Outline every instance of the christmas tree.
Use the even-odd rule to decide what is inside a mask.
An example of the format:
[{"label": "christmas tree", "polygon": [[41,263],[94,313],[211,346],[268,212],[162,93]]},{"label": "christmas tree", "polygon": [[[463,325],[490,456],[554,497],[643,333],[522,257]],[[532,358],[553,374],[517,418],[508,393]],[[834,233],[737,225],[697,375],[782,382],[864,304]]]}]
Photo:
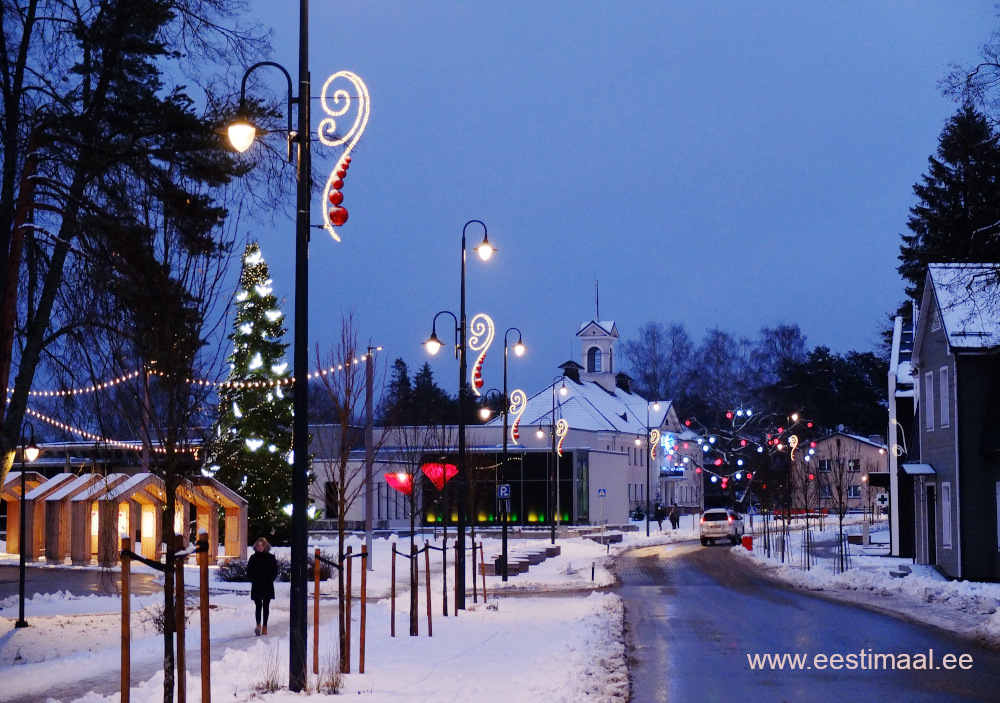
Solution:
[{"label": "christmas tree", "polygon": [[219,390],[218,417],[208,463],[214,477],[247,499],[249,513],[248,536],[251,543],[261,536],[280,542],[288,537],[288,518],[283,509],[291,503],[292,390],[289,381],[289,364],[283,359],[288,344],[281,342],[285,331],[277,299],[273,293],[267,265],[256,242],[247,245],[242,261],[242,271],[236,298],[236,313],[231,336],[232,348],[229,377]]}]

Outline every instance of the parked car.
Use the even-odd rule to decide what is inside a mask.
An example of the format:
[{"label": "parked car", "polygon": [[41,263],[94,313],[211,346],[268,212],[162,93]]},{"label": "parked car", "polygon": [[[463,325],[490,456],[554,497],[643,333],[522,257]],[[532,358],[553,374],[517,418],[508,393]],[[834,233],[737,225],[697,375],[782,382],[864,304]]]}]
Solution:
[{"label": "parked car", "polygon": [[745,529],[743,518],[732,510],[724,508],[717,508],[704,511],[700,520],[700,536],[702,545],[714,544],[716,539],[727,538],[734,545],[739,543],[744,533]]}]

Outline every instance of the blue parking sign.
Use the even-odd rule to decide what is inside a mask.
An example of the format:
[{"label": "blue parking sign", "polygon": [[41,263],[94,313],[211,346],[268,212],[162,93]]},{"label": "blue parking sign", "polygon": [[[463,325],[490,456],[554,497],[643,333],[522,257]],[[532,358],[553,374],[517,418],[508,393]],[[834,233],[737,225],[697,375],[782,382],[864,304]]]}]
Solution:
[{"label": "blue parking sign", "polygon": [[497,490],[497,497],[501,499],[505,499],[510,498],[510,484],[499,484]]}]

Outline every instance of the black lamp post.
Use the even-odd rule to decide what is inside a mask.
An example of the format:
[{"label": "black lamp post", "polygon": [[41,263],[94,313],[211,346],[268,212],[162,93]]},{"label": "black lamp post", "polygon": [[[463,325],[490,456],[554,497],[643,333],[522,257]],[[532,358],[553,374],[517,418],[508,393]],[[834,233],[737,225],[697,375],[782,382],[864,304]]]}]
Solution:
[{"label": "black lamp post", "polygon": [[[510,399],[508,391],[508,334],[513,331],[517,332],[518,340],[514,347],[516,356],[522,356],[525,350],[522,340],[521,331],[514,326],[506,330],[504,336],[503,392],[503,444],[502,457],[503,475],[507,477],[508,451],[508,421],[510,406]],[[502,581],[508,581],[508,547],[507,543],[509,512],[505,507],[509,504],[509,500],[503,503],[501,512],[502,528]],[[522,514],[523,512],[523,480],[521,487]]]},{"label": "black lamp post", "polygon": [[[466,231],[469,225],[476,223],[484,228],[484,241],[475,248],[482,260],[488,260],[495,250],[489,243],[486,225],[480,220],[471,220],[463,226],[461,245],[460,314],[456,321],[457,335],[456,349],[459,360],[459,397],[457,488],[459,494],[456,551],[456,609],[465,609],[465,566],[466,560],[465,547],[466,509],[465,505],[466,493],[466,439],[465,435],[467,392],[467,369],[466,354],[467,340],[466,297]],[[442,345],[436,336],[433,322],[432,324],[432,337],[424,343],[431,354],[436,353]],[[435,322],[441,312],[434,317]]]},{"label": "black lamp post", "polygon": [[18,618],[13,627],[17,628],[23,628],[28,626],[25,616],[25,587],[26,565],[26,461],[34,461],[40,452],[36,444],[33,427],[30,422],[24,423],[30,429],[30,442],[26,442],[23,426],[21,436],[21,451],[19,533],[19,603]]},{"label": "black lamp post", "polygon": [[[293,388],[292,489],[289,640],[289,689],[294,692],[302,691],[307,685],[306,645],[307,641],[307,586],[308,433],[308,250],[310,219],[311,179],[310,75],[308,64],[308,0],[300,0],[298,70],[299,97],[292,97],[292,80],[288,71],[278,63],[268,61],[256,63],[244,72],[241,88],[241,111],[245,104],[245,90],[248,77],[256,68],[272,65],[284,74],[288,83],[288,102],[287,107],[289,155],[291,161],[291,143],[297,144],[296,175],[295,279],[293,374],[296,381]],[[229,134],[235,148],[244,152],[253,141],[257,129],[247,122],[230,125]],[[293,104],[297,106],[298,125],[293,134],[291,112]]]},{"label": "black lamp post", "polygon": [[552,544],[555,544],[559,509],[559,458],[557,454],[556,437],[556,382],[562,379],[562,384],[557,393],[564,396],[569,392],[565,384],[565,377],[561,375],[554,377],[552,385],[552,405],[550,430],[551,444],[551,454],[553,465],[549,478],[550,488],[549,493],[550,503],[549,507],[551,516],[550,527],[551,532],[550,536]]},{"label": "black lamp post", "polygon": [[[646,409],[646,458],[645,456],[646,465],[646,536],[650,537],[650,478],[651,464],[653,456],[653,449],[650,442],[651,434],[651,429],[649,425],[650,416],[649,415],[650,404],[647,400]],[[653,409],[659,411],[659,402],[653,402]]]}]

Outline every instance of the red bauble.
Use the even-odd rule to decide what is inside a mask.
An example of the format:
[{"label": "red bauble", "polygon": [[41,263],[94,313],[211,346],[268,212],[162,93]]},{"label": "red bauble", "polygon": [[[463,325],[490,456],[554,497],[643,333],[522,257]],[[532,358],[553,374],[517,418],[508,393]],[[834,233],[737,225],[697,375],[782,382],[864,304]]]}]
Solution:
[{"label": "red bauble", "polygon": [[351,158],[348,154],[348,156],[345,156],[344,159],[345,164],[349,164],[351,162]]},{"label": "red bauble", "polygon": [[348,211],[342,207],[336,207],[330,210],[330,221],[333,226],[341,226],[347,222],[348,218]]},{"label": "red bauble", "polygon": [[481,378],[477,378],[475,381],[475,387],[478,389],[483,387],[484,383],[484,382]]},{"label": "red bauble", "polygon": [[337,190],[341,189],[344,185],[343,180],[342,180],[338,178],[331,183],[331,188]]},{"label": "red bauble", "polygon": [[331,204],[336,205],[340,205],[343,201],[344,197],[342,193],[338,190],[332,190],[329,196],[329,200]]},{"label": "red bauble", "polygon": [[343,179],[346,175],[346,167],[342,167],[336,171],[336,175],[337,175],[339,179]]}]

